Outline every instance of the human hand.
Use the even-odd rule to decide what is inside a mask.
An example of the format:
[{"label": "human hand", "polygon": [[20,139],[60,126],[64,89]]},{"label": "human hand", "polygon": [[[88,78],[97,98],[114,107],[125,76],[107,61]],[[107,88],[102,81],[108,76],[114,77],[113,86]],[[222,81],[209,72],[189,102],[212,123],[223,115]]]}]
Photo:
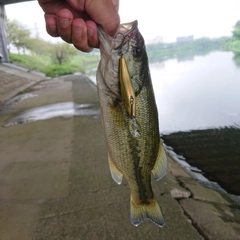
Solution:
[{"label": "human hand", "polygon": [[60,36],[63,40],[69,43],[73,43],[76,48],[82,51],[87,52],[91,51],[93,48],[97,48],[99,44],[97,24],[100,24],[107,33],[112,36],[115,34],[120,23],[120,19],[118,13],[119,0],[38,0],[39,4],[42,8],[45,13],[46,29],[49,35],[56,37]]}]

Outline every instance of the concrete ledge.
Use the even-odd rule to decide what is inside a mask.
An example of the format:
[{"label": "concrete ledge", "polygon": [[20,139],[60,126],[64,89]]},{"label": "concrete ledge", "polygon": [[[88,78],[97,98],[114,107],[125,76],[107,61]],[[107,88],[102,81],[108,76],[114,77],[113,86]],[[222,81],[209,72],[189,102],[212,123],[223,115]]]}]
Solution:
[{"label": "concrete ledge", "polygon": [[18,67],[15,68],[1,64],[0,65],[0,105],[1,105],[10,98],[16,95],[20,92],[23,91],[28,88],[45,78],[45,76],[31,73],[27,72],[22,69],[22,70]]}]

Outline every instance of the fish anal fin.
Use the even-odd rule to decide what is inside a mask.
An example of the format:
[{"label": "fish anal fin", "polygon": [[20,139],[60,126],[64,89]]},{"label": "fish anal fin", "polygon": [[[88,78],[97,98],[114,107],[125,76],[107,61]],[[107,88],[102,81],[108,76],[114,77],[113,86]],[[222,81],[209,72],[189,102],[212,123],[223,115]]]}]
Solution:
[{"label": "fish anal fin", "polygon": [[158,226],[161,227],[164,225],[164,218],[160,208],[155,198],[154,198],[150,204],[135,204],[132,198],[131,199],[130,203],[131,219],[131,223],[135,226],[137,227],[143,220],[148,219],[149,219]]},{"label": "fish anal fin", "polygon": [[158,154],[157,159],[155,163],[154,167],[152,171],[153,175],[155,179],[159,180],[166,174],[168,165],[167,160],[167,156],[164,149],[162,142],[160,141]]},{"label": "fish anal fin", "polygon": [[108,158],[109,164],[111,175],[113,179],[116,183],[120,185],[122,182],[123,175],[117,168],[111,159],[109,154],[108,153]]}]

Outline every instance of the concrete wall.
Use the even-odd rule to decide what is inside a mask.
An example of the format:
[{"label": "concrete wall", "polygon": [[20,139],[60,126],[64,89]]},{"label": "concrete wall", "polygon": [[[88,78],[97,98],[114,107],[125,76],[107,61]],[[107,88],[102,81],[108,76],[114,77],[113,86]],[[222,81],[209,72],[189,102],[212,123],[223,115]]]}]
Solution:
[{"label": "concrete wall", "polygon": [[0,5],[0,62],[10,62],[10,61],[7,49],[7,45],[6,30],[6,14],[5,10],[4,5]]}]

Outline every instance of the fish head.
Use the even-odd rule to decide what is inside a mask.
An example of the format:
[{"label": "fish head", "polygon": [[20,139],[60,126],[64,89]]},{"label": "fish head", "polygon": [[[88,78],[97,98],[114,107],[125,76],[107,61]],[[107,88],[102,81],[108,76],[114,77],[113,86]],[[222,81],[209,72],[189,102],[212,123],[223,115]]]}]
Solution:
[{"label": "fish head", "polygon": [[121,70],[121,66],[119,64],[121,58],[123,58],[126,64],[128,74],[131,82],[131,86],[134,93],[138,95],[144,85],[146,79],[148,79],[149,72],[148,67],[148,60],[144,40],[138,28],[138,24],[137,20],[129,23],[120,24],[118,31],[114,37],[107,35],[103,29],[99,25],[99,35],[101,56],[101,60],[99,66],[99,72],[101,72],[105,83],[119,99],[123,98],[120,87],[120,78],[119,74]]},{"label": "fish head", "polygon": [[[135,21],[134,22],[125,24],[122,24],[120,28],[120,33],[124,33],[124,38],[120,47],[119,48],[119,52],[121,55],[121,57],[125,59],[126,63],[135,93],[138,94],[139,91],[143,85],[145,77],[143,76],[149,71],[145,71],[148,69],[148,60],[145,46],[144,39],[141,34],[138,28],[138,23],[139,22]],[[126,29],[130,29],[127,32]]]}]

